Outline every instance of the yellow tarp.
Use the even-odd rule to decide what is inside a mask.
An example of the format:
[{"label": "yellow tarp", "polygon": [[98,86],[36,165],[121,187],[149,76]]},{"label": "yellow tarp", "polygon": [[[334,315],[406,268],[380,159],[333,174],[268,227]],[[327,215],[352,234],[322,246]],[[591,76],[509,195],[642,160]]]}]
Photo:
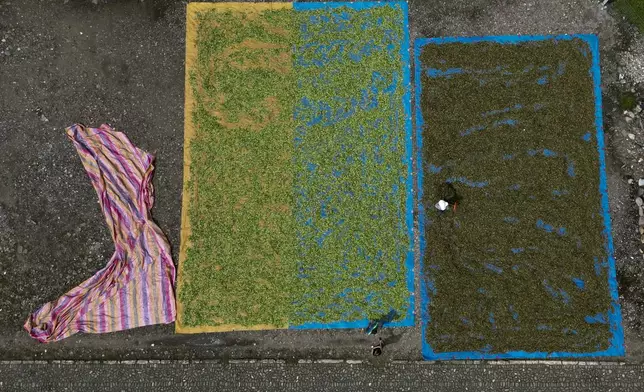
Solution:
[{"label": "yellow tarp", "polygon": [[[187,250],[190,246],[189,240],[191,232],[191,227],[189,218],[190,198],[188,194],[189,190],[191,154],[190,143],[194,136],[195,132],[192,120],[192,115],[195,105],[192,88],[190,81],[190,71],[194,65],[197,57],[197,47],[196,42],[198,27],[197,15],[201,12],[222,12],[233,11],[248,14],[258,13],[267,10],[292,9],[292,3],[231,3],[189,3],[187,7],[186,28],[185,88],[184,125],[184,152],[183,187],[181,226],[181,241],[179,259],[178,288],[182,283],[182,265],[185,261],[187,256]],[[177,308],[176,333],[185,333],[219,332],[241,330],[261,330],[283,328],[288,326],[258,325],[253,326],[229,325],[187,327],[182,321],[182,304],[178,299]]]}]

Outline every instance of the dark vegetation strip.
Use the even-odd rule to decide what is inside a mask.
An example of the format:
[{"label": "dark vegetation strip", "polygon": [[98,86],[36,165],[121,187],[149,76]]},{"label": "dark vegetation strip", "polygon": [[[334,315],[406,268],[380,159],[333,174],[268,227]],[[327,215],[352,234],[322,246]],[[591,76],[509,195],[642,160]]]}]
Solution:
[{"label": "dark vegetation strip", "polygon": [[[588,44],[579,38],[567,41],[537,41],[514,45],[489,42],[426,45],[420,57],[423,65],[421,107],[424,120],[423,137],[424,203],[426,214],[424,273],[431,301],[428,311],[431,319],[426,330],[426,338],[435,352],[471,351],[498,353],[517,350],[551,352],[593,352],[608,349],[610,336],[607,311],[611,305],[607,275],[607,256],[600,209],[599,168],[595,130],[593,82],[589,71],[592,59]],[[441,213],[432,206],[442,197],[458,203],[456,208]]]}]

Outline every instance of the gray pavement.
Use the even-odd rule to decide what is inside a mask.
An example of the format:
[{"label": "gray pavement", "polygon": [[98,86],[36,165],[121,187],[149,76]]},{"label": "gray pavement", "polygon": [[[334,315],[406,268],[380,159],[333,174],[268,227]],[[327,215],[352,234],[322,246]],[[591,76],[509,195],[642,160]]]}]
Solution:
[{"label": "gray pavement", "polygon": [[[98,336],[78,335],[56,344],[38,345],[21,329],[25,319],[37,306],[54,299],[92,275],[106,263],[112,252],[112,245],[93,191],[73,148],[64,135],[63,128],[77,121],[93,126],[107,121],[126,133],[136,145],[156,155],[154,218],[168,235],[176,258],[179,240],[182,165],[185,2],[169,0],[0,0],[0,359],[14,360],[245,359],[281,359],[295,364],[301,359],[335,358],[360,360],[368,358],[370,341],[359,331],[271,331],[182,336],[173,335],[173,326],[157,326]],[[644,358],[643,319],[644,311],[644,267],[637,230],[637,211],[632,200],[636,189],[627,179],[644,177],[644,168],[637,164],[642,152],[623,132],[635,134],[635,142],[644,143],[644,130],[624,122],[617,104],[621,90],[642,88],[627,83],[641,68],[620,67],[618,60],[626,53],[642,60],[644,53],[630,50],[639,39],[627,25],[593,0],[415,0],[410,2],[411,38],[427,36],[515,34],[596,33],[600,35],[607,139],[609,190],[627,345],[627,362],[638,363]],[[596,390],[606,390],[620,379],[622,369],[639,373],[642,368],[566,367],[470,367],[406,365],[386,365],[393,360],[420,360],[420,328],[387,330],[387,350],[375,367],[339,365],[310,366],[262,365],[263,372],[275,372],[288,381],[299,373],[322,383],[324,373],[337,384],[323,386],[348,389],[356,377],[365,382],[386,373],[414,390],[439,384],[446,390],[486,390],[494,375],[509,382],[551,382],[552,389],[540,383],[519,390],[568,390],[562,383],[588,382]],[[204,388],[220,385],[228,377],[247,380],[258,364],[239,366],[203,363],[193,368],[175,362],[149,366],[36,364],[0,365],[0,390],[13,386],[43,390],[58,390],[66,382],[71,390],[81,388],[131,390],[118,382],[142,382],[140,390],[152,389],[151,379],[184,373]],[[639,385],[630,372],[624,376],[625,389]],[[258,385],[245,380],[241,391]],[[408,375],[408,379],[396,378],[398,373]],[[316,386],[305,384],[304,392]],[[513,372],[523,376],[517,381]]]},{"label": "gray pavement", "polygon": [[485,392],[489,391],[564,392],[582,391],[587,392],[639,392],[644,390],[644,367],[637,365],[519,365],[459,364],[395,363],[380,367],[370,364],[324,363],[285,364],[281,363],[231,363],[225,364],[214,362],[156,362],[152,363],[60,363],[0,364],[0,390],[13,390],[26,392],[59,391],[136,391],[140,392],[189,391],[254,391],[307,392],[311,391],[344,392],[376,391],[380,392],[407,391]]}]

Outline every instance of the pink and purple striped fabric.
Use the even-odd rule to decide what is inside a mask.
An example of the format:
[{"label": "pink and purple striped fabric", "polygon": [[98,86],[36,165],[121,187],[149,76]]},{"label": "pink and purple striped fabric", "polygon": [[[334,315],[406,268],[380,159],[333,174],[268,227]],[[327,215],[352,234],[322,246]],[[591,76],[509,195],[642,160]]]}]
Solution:
[{"label": "pink and purple striped fabric", "polygon": [[174,294],[175,268],[172,260],[169,243],[161,230],[150,218],[150,210],[154,204],[151,179],[154,169],[153,156],[135,147],[123,133],[117,132],[105,124],[98,128],[87,128],[78,124],[67,128],[67,134],[74,144],[96,191],[115,245],[115,252],[105,268],[57,300],[46,304],[30,316],[24,326],[32,337],[42,342],[57,341],[79,332],[94,333],[111,332],[148,325],[174,322],[176,313]]}]

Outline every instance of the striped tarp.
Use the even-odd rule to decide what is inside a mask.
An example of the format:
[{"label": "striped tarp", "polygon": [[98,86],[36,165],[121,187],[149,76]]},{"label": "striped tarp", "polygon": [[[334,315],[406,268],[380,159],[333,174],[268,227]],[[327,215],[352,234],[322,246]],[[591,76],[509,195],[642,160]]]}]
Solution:
[{"label": "striped tarp", "polygon": [[150,210],[153,204],[153,190],[151,179],[154,169],[153,156],[135,147],[123,133],[117,132],[107,125],[103,125],[99,128],[87,128],[81,125],[73,125],[67,129],[67,134],[74,144],[96,192],[115,245],[115,252],[106,266],[92,277],[57,300],[46,304],[30,316],[24,325],[32,337],[42,342],[57,341],[79,332],[94,333],[112,332],[147,325],[171,322],[175,320],[174,282],[175,270],[168,242],[162,231],[150,218]]}]

